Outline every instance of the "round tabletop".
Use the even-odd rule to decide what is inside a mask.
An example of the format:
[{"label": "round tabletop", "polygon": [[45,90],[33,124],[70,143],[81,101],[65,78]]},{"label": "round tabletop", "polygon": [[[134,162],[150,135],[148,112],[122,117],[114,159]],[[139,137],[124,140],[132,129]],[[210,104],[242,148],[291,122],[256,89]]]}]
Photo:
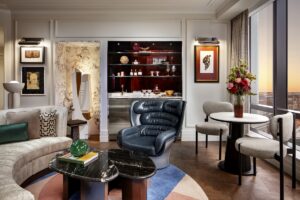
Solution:
[{"label": "round tabletop", "polygon": [[62,161],[55,159],[52,160],[49,165],[49,168],[55,171],[71,177],[87,181],[106,182],[110,181],[114,179],[118,176],[120,176],[132,179],[144,179],[148,178],[152,176],[156,173],[156,169],[155,165],[151,159],[146,155],[141,153],[137,153],[130,151],[118,149],[108,149],[110,150],[98,151],[99,154],[98,159],[86,166],[78,164]]},{"label": "round tabletop", "polygon": [[209,116],[211,119],[223,122],[235,123],[252,124],[264,123],[269,121],[269,118],[265,116],[257,114],[247,113],[243,113],[243,117],[242,118],[238,118],[234,117],[234,112],[219,112],[217,113],[213,113]]}]

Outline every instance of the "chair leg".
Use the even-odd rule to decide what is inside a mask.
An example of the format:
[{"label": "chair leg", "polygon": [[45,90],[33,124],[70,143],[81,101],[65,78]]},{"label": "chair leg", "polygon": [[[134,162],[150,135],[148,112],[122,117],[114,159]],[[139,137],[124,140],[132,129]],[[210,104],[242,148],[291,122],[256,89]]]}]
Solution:
[{"label": "chair leg", "polygon": [[198,154],[198,133],[196,130],[195,135],[195,153]]},{"label": "chair leg", "polygon": [[281,153],[280,158],[280,200],[284,200],[284,172],[283,157]]},{"label": "chair leg", "polygon": [[255,177],[257,172],[256,167],[256,157],[253,157],[253,174]]},{"label": "chair leg", "polygon": [[206,149],[208,146],[208,134],[206,134]]},{"label": "chair leg", "polygon": [[241,156],[242,156],[240,152],[240,143],[238,147],[239,150],[238,155],[239,153],[238,157],[239,167],[239,172],[238,179],[239,185],[242,185],[242,161]]},{"label": "chair leg", "polygon": [[222,136],[223,132],[224,131],[220,130],[219,141],[219,160],[221,160],[222,154]]},{"label": "chair leg", "polygon": [[292,188],[294,188],[295,190],[296,186],[296,153],[294,148],[293,152],[292,163]]}]

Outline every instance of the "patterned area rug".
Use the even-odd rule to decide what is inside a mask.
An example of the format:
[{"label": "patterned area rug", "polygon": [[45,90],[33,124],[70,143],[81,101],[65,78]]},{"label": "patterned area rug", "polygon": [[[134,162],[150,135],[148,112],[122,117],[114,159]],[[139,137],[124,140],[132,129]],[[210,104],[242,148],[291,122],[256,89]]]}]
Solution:
[{"label": "patterned area rug", "polygon": [[[147,198],[149,200],[206,200],[208,199],[206,195],[200,186],[188,175],[178,168],[173,165],[171,165],[164,169],[158,170],[156,174],[152,177],[150,181],[150,185],[148,189]],[[34,182],[25,188],[35,195],[35,199],[40,200],[61,200],[63,195],[63,178],[61,174],[55,173],[51,173],[38,179]],[[109,194],[109,200],[121,200],[121,190],[112,190]],[[72,200],[79,200],[79,195],[72,195]]]}]

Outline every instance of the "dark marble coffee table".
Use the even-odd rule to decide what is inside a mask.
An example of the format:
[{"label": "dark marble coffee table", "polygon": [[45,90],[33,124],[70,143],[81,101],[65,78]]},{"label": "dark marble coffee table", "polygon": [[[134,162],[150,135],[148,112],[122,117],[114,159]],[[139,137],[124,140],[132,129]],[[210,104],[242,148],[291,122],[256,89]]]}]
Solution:
[{"label": "dark marble coffee table", "polygon": [[[63,174],[63,199],[68,200],[72,194],[79,190],[80,190],[80,200],[88,199],[87,200],[96,198],[99,199],[108,200],[108,182],[116,178],[119,174],[117,167],[109,161],[107,152],[100,152],[97,160],[85,167],[79,164],[70,163],[54,159],[49,163],[49,168],[59,173]],[[98,190],[92,190],[91,187],[98,187]]]},{"label": "dark marble coffee table", "polygon": [[[54,159],[49,163],[49,168],[59,173],[63,174],[64,199],[69,199],[73,192],[80,190],[81,199],[101,199],[108,200],[108,182],[113,180],[118,177],[117,181],[121,181],[122,191],[122,200],[147,200],[147,179],[155,174],[156,170],[154,163],[150,158],[143,154],[138,154],[126,150],[112,149],[111,150],[99,151],[99,156],[97,160],[85,167],[80,165],[61,161]],[[98,190],[92,190],[91,187],[98,187]]]},{"label": "dark marble coffee table", "polygon": [[148,184],[147,179],[154,175],[156,172],[156,168],[154,163],[149,157],[144,154],[140,154],[135,152],[125,150],[117,149],[108,150],[109,160],[116,166],[119,171],[119,176],[115,181],[119,182],[121,186],[122,190],[122,200],[147,200],[147,192]]}]

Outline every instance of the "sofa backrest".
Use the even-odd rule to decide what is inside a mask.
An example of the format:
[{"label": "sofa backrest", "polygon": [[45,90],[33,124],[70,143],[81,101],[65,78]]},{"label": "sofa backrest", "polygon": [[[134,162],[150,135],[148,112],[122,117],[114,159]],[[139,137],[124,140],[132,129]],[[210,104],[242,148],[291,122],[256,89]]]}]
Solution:
[{"label": "sofa backrest", "polygon": [[12,112],[29,111],[35,109],[40,109],[42,113],[43,112],[51,110],[56,110],[56,116],[57,114],[56,123],[56,132],[57,136],[66,136],[67,132],[67,119],[68,113],[67,108],[60,106],[43,106],[39,107],[35,107],[21,108],[13,109],[1,110],[0,113],[0,125],[6,124],[6,113],[8,112]]},{"label": "sofa backrest", "polygon": [[132,102],[130,110],[131,125],[134,126],[145,125],[156,126],[156,128],[160,128],[164,130],[168,127],[175,128],[177,138],[180,134],[184,115],[185,105],[185,101],[179,100],[137,100]]}]

